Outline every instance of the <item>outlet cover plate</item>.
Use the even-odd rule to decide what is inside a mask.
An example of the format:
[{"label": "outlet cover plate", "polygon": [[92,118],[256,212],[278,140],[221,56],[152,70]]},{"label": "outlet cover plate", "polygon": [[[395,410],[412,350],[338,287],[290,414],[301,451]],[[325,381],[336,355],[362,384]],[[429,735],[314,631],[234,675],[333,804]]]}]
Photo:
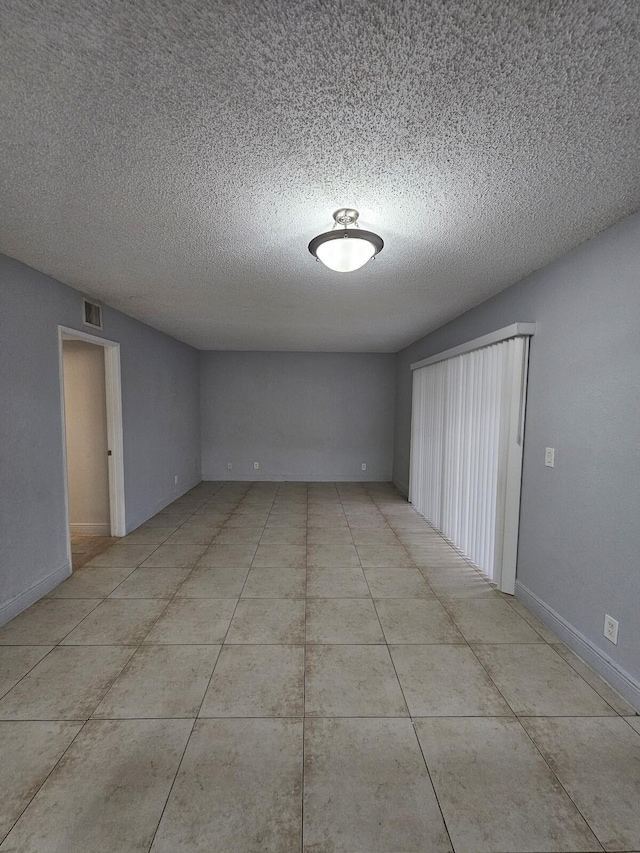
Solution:
[{"label": "outlet cover plate", "polygon": [[617,620],[605,613],[603,635],[612,643],[617,645],[618,639],[619,624]]}]

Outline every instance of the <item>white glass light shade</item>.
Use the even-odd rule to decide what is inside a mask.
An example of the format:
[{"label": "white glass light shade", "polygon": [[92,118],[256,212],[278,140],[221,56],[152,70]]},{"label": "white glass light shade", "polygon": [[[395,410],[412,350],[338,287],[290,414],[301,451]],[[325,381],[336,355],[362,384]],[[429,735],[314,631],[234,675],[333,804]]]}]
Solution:
[{"label": "white glass light shade", "polygon": [[349,238],[332,239],[316,247],[316,256],[330,269],[340,272],[347,272],[356,270],[363,266],[372,258],[376,251],[376,247],[368,240],[350,234]]}]

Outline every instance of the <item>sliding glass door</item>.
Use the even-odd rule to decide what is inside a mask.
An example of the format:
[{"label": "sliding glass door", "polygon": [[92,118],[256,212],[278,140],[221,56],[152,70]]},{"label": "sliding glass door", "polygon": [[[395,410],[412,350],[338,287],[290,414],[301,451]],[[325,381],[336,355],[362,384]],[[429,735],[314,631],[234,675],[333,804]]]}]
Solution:
[{"label": "sliding glass door", "polygon": [[413,365],[413,385],[410,502],[504,591],[512,594],[514,590],[517,548],[524,420],[530,325],[515,324],[507,329],[471,344]]}]

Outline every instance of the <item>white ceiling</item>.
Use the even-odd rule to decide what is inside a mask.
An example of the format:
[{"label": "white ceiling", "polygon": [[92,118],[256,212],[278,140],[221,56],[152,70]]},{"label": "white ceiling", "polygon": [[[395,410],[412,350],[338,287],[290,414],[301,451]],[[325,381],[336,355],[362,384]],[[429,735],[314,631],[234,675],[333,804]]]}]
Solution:
[{"label": "white ceiling", "polygon": [[[639,165],[640,5],[636,0],[403,0],[111,0],[0,0],[0,250],[202,349],[394,351],[497,292],[640,207]],[[332,273],[306,251],[310,238],[330,227],[332,212],[341,205],[359,208],[362,226],[379,232],[386,244],[379,258],[352,274]]]}]

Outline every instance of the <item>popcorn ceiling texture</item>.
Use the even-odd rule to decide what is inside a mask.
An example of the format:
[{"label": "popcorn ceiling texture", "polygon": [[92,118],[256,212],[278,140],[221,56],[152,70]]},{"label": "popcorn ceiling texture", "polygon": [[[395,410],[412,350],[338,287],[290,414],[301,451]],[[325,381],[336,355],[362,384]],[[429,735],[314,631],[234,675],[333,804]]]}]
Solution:
[{"label": "popcorn ceiling texture", "polygon": [[[0,250],[180,339],[203,349],[394,351],[492,295],[640,207],[639,165],[640,5],[636,0],[446,0],[261,0],[109,0],[0,0]],[[309,239],[331,226],[331,214],[340,205],[359,208],[362,226],[379,232],[387,244],[380,257],[356,273],[341,276],[316,263],[306,249]]]}]

